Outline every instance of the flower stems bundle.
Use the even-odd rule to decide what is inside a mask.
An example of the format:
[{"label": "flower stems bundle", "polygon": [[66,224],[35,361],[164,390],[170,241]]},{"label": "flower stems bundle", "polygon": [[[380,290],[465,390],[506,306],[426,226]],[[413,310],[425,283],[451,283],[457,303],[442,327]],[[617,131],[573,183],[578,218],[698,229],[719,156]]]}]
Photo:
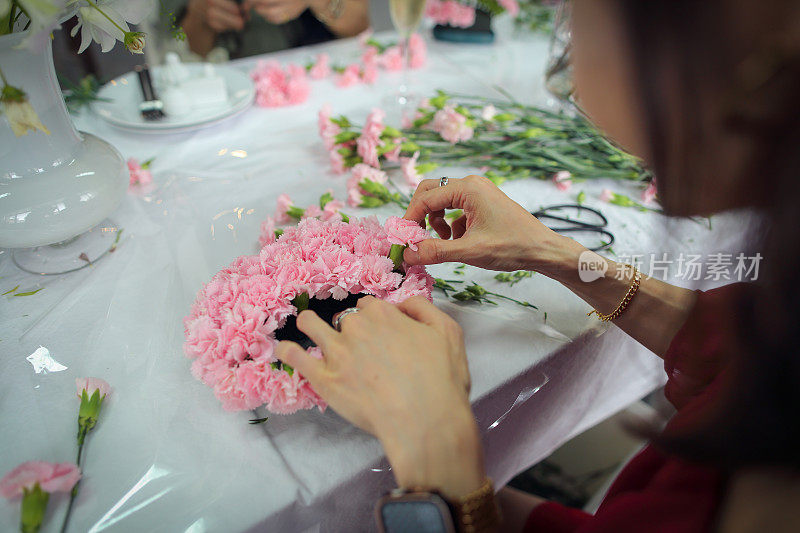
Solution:
[{"label": "flower stems bundle", "polygon": [[475,167],[497,184],[513,179],[530,178],[548,179],[558,172],[568,171],[574,180],[605,178],[628,180],[644,180],[652,177],[638,159],[616,147],[603,137],[593,125],[581,116],[573,116],[515,102],[438,92],[434,97],[423,101],[413,117],[402,130],[381,125],[381,131],[374,131],[375,120],[370,118],[362,129],[343,116],[329,119],[336,134],[326,138],[334,155],[331,160],[339,171],[364,163],[378,169],[401,168],[409,184],[437,166]]}]

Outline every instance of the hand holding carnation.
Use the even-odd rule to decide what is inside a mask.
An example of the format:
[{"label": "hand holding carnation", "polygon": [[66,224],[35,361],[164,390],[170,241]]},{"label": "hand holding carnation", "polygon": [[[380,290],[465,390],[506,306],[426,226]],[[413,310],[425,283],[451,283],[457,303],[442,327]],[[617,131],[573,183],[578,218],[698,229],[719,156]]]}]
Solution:
[{"label": "hand holding carnation", "polygon": [[[477,427],[470,411],[469,396],[470,379],[461,330],[456,322],[423,298],[410,298],[396,306],[369,296],[358,301],[360,312],[343,319],[341,334],[311,311],[304,311],[298,318],[298,327],[323,349],[324,359],[311,358],[298,344],[284,340],[278,347],[275,355],[304,375],[333,409],[356,425],[378,437],[384,447],[399,485],[436,487],[449,497],[460,497],[478,488],[485,477]],[[453,470],[443,466],[458,463],[460,468]]]}]

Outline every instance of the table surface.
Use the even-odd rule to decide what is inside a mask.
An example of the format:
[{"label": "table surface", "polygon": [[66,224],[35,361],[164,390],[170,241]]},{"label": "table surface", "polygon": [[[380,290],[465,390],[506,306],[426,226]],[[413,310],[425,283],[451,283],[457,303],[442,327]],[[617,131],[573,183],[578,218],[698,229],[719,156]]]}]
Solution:
[{"label": "table surface", "polygon": [[[118,130],[87,112],[76,118],[77,127],[112,142],[125,157],[154,158],[155,188],[127,196],[112,218],[125,230],[118,251],[90,268],[69,275],[41,278],[16,270],[7,251],[0,253],[0,290],[44,288],[34,296],[0,300],[0,472],[26,460],[74,461],[77,402],[73,378],[86,375],[104,377],[115,389],[86,448],[85,478],[73,517],[73,531],[352,531],[372,529],[371,508],[377,497],[392,485],[391,473],[378,442],[329,411],[271,417],[266,424],[248,425],[253,412],[225,413],[209,389],[191,377],[188,360],[182,355],[183,319],[200,286],[238,255],[256,253],[259,223],[274,209],[276,197],[286,191],[298,205],[310,205],[329,187],[343,199],[345,178],[329,174],[326,153],[316,133],[316,112],[327,101],[335,111],[360,120],[400,83],[400,74],[383,72],[376,85],[339,89],[330,80],[314,81],[309,101],[294,107],[272,109],[254,108],[221,124],[194,132],[165,135],[134,134]],[[492,281],[493,274],[468,267],[463,277],[537,304],[539,312],[503,304],[497,307],[452,304],[437,292],[435,302],[463,325],[473,383],[472,400],[484,439],[489,473],[499,486],[570,438],[651,391],[665,380],[659,359],[615,328],[602,328],[586,314],[590,307],[558,284],[538,274],[510,288]],[[438,89],[494,97],[498,85],[524,103],[546,103],[541,81],[547,47],[545,37],[510,35],[487,47],[430,42],[427,67],[412,73],[413,88],[422,95]],[[583,183],[560,193],[551,183],[528,180],[504,184],[504,191],[527,208],[574,201],[578,189],[586,191],[589,204],[603,209],[617,238],[615,251],[618,255],[707,251],[736,247],[742,217],[716,217],[713,232],[702,222],[670,221],[659,215],[600,203],[602,187],[637,196],[634,185],[609,182]],[[323,48],[337,64],[358,58],[356,41],[345,41],[272,54],[278,61],[304,63]],[[17,503],[1,502],[0,531],[13,530],[18,520]],[[55,531],[65,510],[64,497],[53,495],[46,531]],[[430,268],[436,276],[453,277],[453,264]],[[233,64],[246,72],[255,58]],[[375,211],[381,218],[397,212],[392,207]],[[454,176],[469,169],[449,169]]]}]

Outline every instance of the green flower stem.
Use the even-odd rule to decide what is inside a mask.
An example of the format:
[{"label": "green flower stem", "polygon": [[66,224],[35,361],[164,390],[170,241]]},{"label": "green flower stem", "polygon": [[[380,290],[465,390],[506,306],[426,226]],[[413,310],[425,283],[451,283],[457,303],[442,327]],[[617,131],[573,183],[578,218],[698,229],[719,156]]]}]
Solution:
[{"label": "green flower stem", "polygon": [[528,302],[517,300],[511,297],[506,296],[498,293],[486,290],[486,294],[490,295],[511,301],[515,303],[524,307],[530,307],[528,308],[538,309],[538,307]]},{"label": "green flower stem", "polygon": [[99,12],[117,28],[124,34],[129,33],[123,29],[120,25],[109,16],[99,7],[95,1],[91,0],[86,0],[87,3]]},{"label": "green flower stem", "polygon": [[[62,533],[66,533],[73,508],[75,500],[77,496],[80,482],[80,480],[78,480],[71,491],[66,512],[65,515],[60,532]],[[79,453],[80,456],[80,450]]]}]

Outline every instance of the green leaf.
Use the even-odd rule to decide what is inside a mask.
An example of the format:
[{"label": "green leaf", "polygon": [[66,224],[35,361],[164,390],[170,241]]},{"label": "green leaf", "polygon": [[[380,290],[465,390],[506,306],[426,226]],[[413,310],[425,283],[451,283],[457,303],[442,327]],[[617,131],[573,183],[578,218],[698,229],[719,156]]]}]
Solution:
[{"label": "green leaf", "polygon": [[351,127],[351,124],[352,125],[347,117],[343,115],[342,115],[337,118],[338,117],[333,117],[329,120],[333,123],[345,129]]},{"label": "green leaf", "polygon": [[364,179],[358,185],[367,193],[379,197],[384,198],[390,195],[388,190],[386,186],[380,183],[375,182],[369,179]]},{"label": "green leaf", "polygon": [[431,162],[427,162],[416,165],[416,170],[418,174],[423,175],[433,171],[440,166],[436,163]]},{"label": "green leaf", "polygon": [[427,112],[420,117],[414,120],[413,123],[414,128],[420,128],[426,125],[432,121],[434,116],[434,112]]},{"label": "green leaf", "polygon": [[325,207],[329,202],[334,200],[332,193],[328,192],[327,192],[320,196],[319,204],[320,208],[324,209]]},{"label": "green leaf", "polygon": [[377,148],[377,152],[378,156],[382,156],[395,150],[398,146],[397,144],[385,144]]},{"label": "green leaf", "polygon": [[382,137],[384,135],[391,138],[395,138],[402,137],[402,133],[397,129],[393,127],[389,126],[385,126],[385,127],[382,133]]},{"label": "green leaf", "polygon": [[449,99],[448,95],[442,93],[434,97],[429,99],[429,104],[437,109],[442,109],[447,103]]},{"label": "green leaf", "polygon": [[30,296],[35,294],[44,289],[42,288],[44,287],[31,291],[13,294],[14,297],[19,297]]},{"label": "green leaf", "polygon": [[27,97],[26,93],[22,90],[16,87],[5,84],[0,93],[0,102],[16,102],[21,103],[26,101]]},{"label": "green leaf", "polygon": [[394,265],[394,272],[401,272],[402,268],[404,252],[407,247],[406,245],[392,244],[390,248],[389,257],[392,261]]},{"label": "green leaf", "polygon": [[305,210],[296,206],[292,205],[287,210],[287,215],[298,220],[299,220],[303,217]]},{"label": "green leaf", "polygon": [[14,292],[18,289],[20,285],[18,285],[13,288],[1,294],[4,296]]},{"label": "green leaf", "polygon": [[308,309],[310,300],[308,292],[303,293],[299,294],[292,300],[292,304],[296,307],[298,314],[302,311]]},{"label": "green leaf", "polygon": [[421,150],[421,147],[417,143],[409,141],[401,143],[400,147],[402,152],[408,152],[413,153]]},{"label": "green leaf", "polygon": [[344,131],[346,132],[341,132],[334,137],[334,142],[337,144],[341,144],[349,142],[355,140],[359,137],[359,133],[352,131]]},{"label": "green leaf", "polygon": [[586,194],[584,191],[580,191],[577,196],[576,200],[579,205],[581,205],[585,202],[586,198]]},{"label": "green leaf", "polygon": [[367,196],[363,196],[361,201],[358,207],[367,208],[372,208],[379,207],[384,205],[388,202],[377,197]]}]

